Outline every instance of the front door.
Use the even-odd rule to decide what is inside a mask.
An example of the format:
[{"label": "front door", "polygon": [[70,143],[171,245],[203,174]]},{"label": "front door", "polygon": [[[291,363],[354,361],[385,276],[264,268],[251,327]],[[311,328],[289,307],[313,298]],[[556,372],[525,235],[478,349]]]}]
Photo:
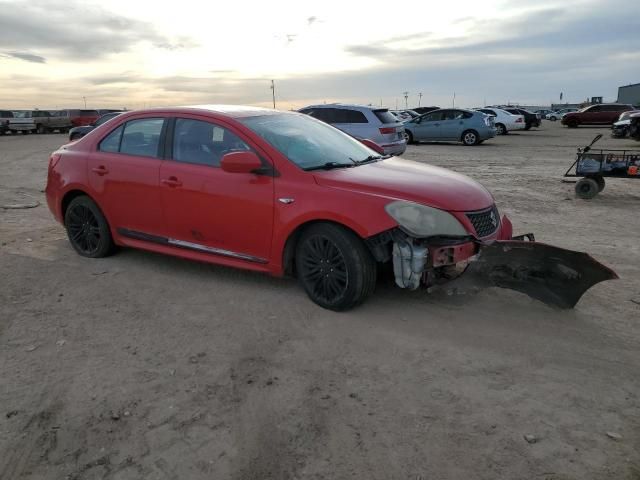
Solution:
[{"label": "front door", "polygon": [[441,124],[442,120],[442,111],[436,111],[420,117],[420,122],[416,124],[415,129],[416,135],[414,136],[415,140],[432,141],[442,140]]},{"label": "front door", "polygon": [[250,146],[228,127],[195,117],[175,119],[172,152],[161,165],[160,176],[163,208],[168,229],[169,243],[203,252],[265,263],[269,258],[272,238],[274,186],[272,176],[224,172],[219,166],[223,155],[235,151],[251,150]]},{"label": "front door", "polygon": [[98,145],[97,151],[90,153],[88,160],[88,175],[93,194],[106,215],[112,228],[123,234],[132,234],[162,235],[165,228],[162,212],[159,184],[159,171],[161,162],[160,141],[165,118],[146,118],[131,120],[120,126],[107,135]]}]

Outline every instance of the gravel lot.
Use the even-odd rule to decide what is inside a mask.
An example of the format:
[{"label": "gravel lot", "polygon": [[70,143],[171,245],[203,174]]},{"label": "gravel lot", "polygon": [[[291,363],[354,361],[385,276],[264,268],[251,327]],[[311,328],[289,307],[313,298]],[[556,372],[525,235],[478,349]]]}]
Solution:
[{"label": "gravel lot", "polygon": [[373,298],[357,310],[339,315],[312,305],[295,282],[126,249],[111,258],[90,261],[75,254],[47,209],[43,193],[48,154],[66,140],[63,134],[0,136],[0,205],[36,199],[41,206],[24,210],[0,210],[0,479],[345,479],[640,479],[640,181],[609,181],[604,192],[589,202],[574,198],[573,185],[559,182],[576,150],[599,132],[605,133],[601,147],[640,148],[640,143],[610,139],[606,128],[567,129],[546,121],[541,129],[497,138],[475,148],[452,144],[410,146],[405,157],[461,171],[486,185],[495,195],[499,208],[510,216],[516,233],[533,231],[541,241],[589,253],[618,272],[620,280],[599,284],[588,292],[573,311],[556,311],[512,291],[492,289],[469,295],[401,291],[382,281]]}]

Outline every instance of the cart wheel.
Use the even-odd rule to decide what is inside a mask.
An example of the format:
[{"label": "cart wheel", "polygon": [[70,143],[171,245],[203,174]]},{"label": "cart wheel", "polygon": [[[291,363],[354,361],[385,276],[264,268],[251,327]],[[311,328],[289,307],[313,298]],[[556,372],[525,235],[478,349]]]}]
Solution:
[{"label": "cart wheel", "polygon": [[596,182],[598,185],[598,191],[600,192],[604,190],[605,186],[605,180],[603,177],[599,176],[597,177],[593,177],[593,178]]},{"label": "cart wheel", "polygon": [[586,199],[592,199],[598,194],[599,190],[599,186],[597,181],[592,178],[583,178],[576,183],[575,190],[576,194],[579,198]]}]

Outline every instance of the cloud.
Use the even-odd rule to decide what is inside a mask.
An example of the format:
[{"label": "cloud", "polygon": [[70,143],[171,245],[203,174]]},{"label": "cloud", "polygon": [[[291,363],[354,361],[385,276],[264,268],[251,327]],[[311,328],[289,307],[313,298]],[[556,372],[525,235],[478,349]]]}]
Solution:
[{"label": "cloud", "polygon": [[13,58],[33,63],[42,63],[42,64],[46,63],[46,59],[41,56],[32,54],[25,52],[11,51],[13,52],[6,52],[0,53],[0,55],[9,58]]},{"label": "cloud", "polygon": [[318,22],[318,17],[314,16],[309,16],[307,19],[307,25],[310,26],[316,22],[317,20]]},{"label": "cloud", "polygon": [[159,48],[172,50],[180,48],[189,48],[194,45],[188,38],[184,37],[175,42],[161,34],[149,23],[108,12],[96,6],[73,0],[31,0],[23,2],[0,0],[0,46],[20,50],[44,51],[51,57],[75,60],[95,59],[109,54],[127,51],[140,42],[149,42]]}]

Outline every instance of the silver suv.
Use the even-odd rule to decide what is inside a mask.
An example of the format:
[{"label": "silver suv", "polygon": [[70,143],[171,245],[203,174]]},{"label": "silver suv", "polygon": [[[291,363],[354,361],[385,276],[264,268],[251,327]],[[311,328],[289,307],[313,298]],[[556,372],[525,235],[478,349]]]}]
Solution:
[{"label": "silver suv", "polygon": [[403,124],[386,108],[377,108],[366,106],[347,104],[324,104],[308,106],[299,110],[299,112],[306,114],[332,125],[358,139],[370,139],[384,149],[385,154],[400,155],[406,151],[406,143]]}]

